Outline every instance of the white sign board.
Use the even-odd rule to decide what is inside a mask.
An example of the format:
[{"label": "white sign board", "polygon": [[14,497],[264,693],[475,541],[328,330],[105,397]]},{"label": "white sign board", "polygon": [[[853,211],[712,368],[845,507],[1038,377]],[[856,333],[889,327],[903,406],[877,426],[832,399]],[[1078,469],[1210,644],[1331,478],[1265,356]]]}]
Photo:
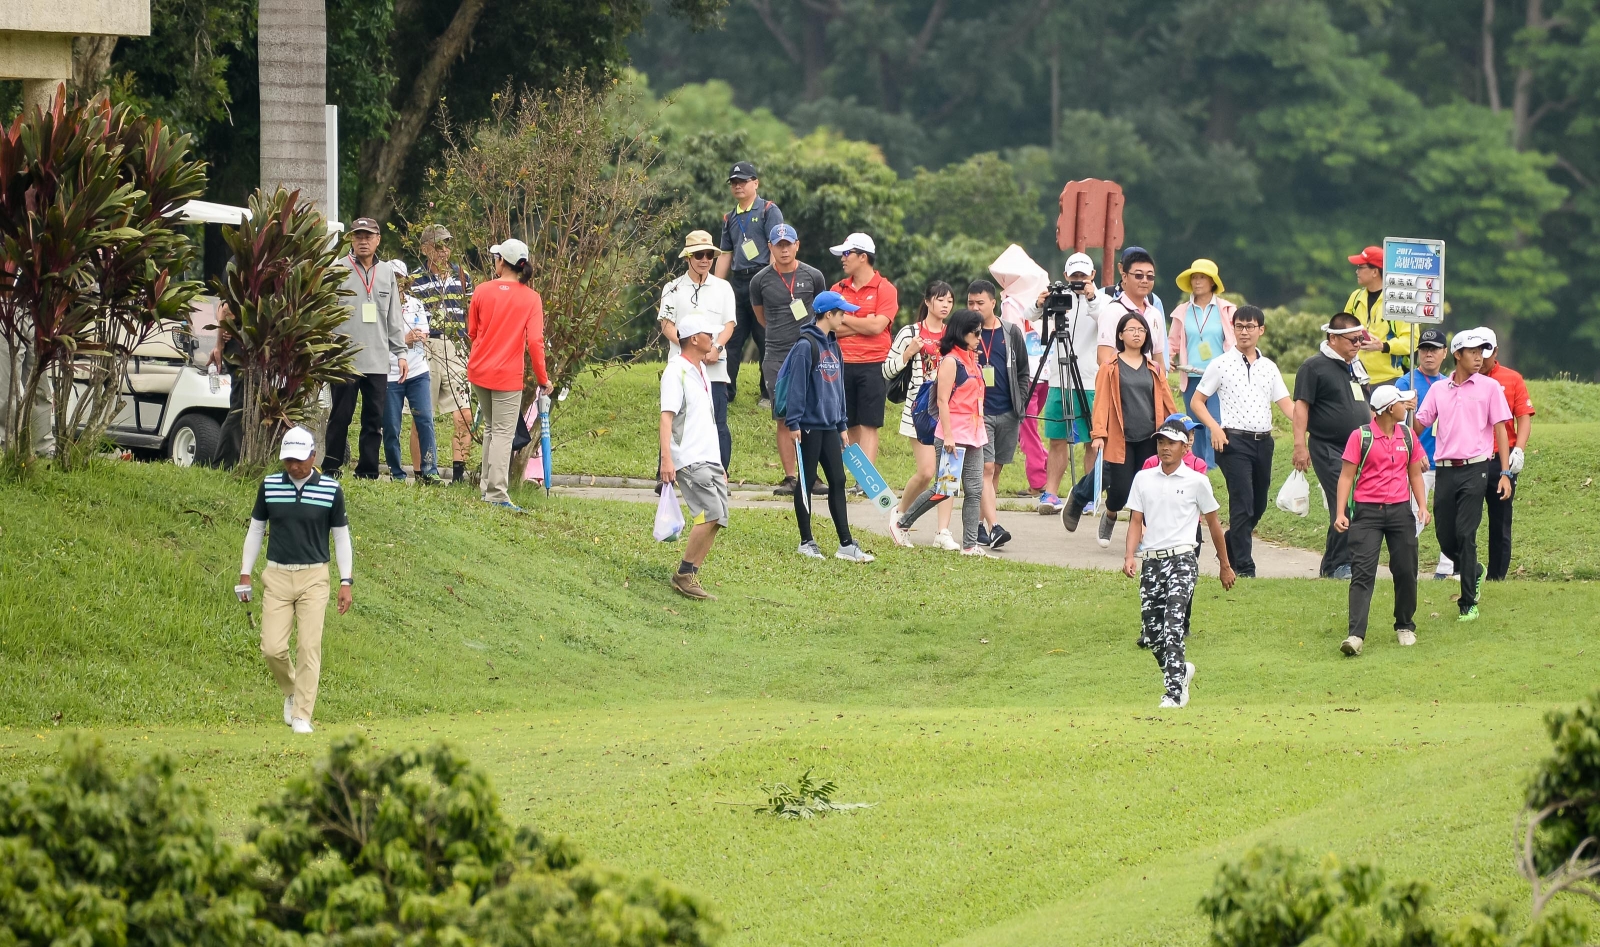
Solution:
[{"label": "white sign board", "polygon": [[1443,240],[1386,237],[1384,241],[1384,318],[1408,323],[1439,324],[1444,320],[1445,245]]}]

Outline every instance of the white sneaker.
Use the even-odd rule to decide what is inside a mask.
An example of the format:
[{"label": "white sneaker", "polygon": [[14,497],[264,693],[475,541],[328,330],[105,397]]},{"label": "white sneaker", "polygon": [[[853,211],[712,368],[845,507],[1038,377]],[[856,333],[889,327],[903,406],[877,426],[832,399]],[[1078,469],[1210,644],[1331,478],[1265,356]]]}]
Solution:
[{"label": "white sneaker", "polygon": [[1190,696],[1190,686],[1196,672],[1195,664],[1186,662],[1185,665],[1185,673],[1182,685],[1181,694],[1178,703],[1178,707],[1186,707]]},{"label": "white sneaker", "polygon": [[855,542],[847,546],[842,546],[836,551],[835,558],[842,560],[860,563],[869,563],[875,561],[875,557],[865,552]]},{"label": "white sneaker", "polygon": [[808,541],[800,544],[797,550],[799,554],[811,558],[822,559],[826,558],[815,541]]},{"label": "white sneaker", "polygon": [[971,556],[987,558],[997,558],[984,547],[976,545],[975,546],[967,547],[961,549],[961,554],[965,556]]},{"label": "white sneaker", "polygon": [[309,721],[298,717],[294,717],[291,724],[294,733],[299,734],[313,734],[313,729]]},{"label": "white sneaker", "polygon": [[900,515],[898,511],[891,511],[889,518],[889,532],[895,545],[905,548],[914,548],[914,544],[911,540],[907,529],[901,526],[898,521]]},{"label": "white sneaker", "polygon": [[292,695],[284,698],[283,713],[283,720],[286,725],[292,725],[293,717],[293,707],[294,701]]},{"label": "white sneaker", "polygon": [[1164,696],[1158,706],[1163,709],[1172,708],[1178,708],[1183,706],[1182,704],[1168,696]]},{"label": "white sneaker", "polygon": [[954,539],[949,529],[944,529],[939,531],[935,534],[934,541],[934,545],[943,550],[948,551],[957,551],[961,549],[959,542]]},{"label": "white sneaker", "polygon": [[1413,646],[1416,642],[1416,636],[1414,632],[1409,630],[1399,630],[1397,633],[1398,644],[1402,646]]},{"label": "white sneaker", "polygon": [[1102,514],[1098,528],[1097,541],[1099,546],[1103,548],[1109,547],[1118,515],[1108,510]]}]

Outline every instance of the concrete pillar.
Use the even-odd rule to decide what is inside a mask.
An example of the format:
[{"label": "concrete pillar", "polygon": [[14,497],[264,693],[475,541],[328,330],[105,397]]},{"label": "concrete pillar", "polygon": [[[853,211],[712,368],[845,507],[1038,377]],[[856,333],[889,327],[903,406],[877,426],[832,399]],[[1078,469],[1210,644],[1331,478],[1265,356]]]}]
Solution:
[{"label": "concrete pillar", "polygon": [[324,0],[260,0],[257,38],[261,119],[260,144],[261,187],[268,192],[280,185],[301,192],[302,198],[317,205],[332,219],[337,219],[337,209],[326,210],[327,187],[326,136],[326,20]]},{"label": "concrete pillar", "polygon": [[22,104],[24,109],[30,111],[35,107],[47,110],[51,107],[53,99],[63,87],[63,79],[22,79]]}]

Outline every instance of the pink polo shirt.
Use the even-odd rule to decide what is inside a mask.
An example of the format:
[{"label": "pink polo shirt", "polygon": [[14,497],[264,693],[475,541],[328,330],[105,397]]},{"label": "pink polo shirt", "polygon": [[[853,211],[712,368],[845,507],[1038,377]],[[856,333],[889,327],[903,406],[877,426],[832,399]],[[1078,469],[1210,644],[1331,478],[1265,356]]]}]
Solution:
[{"label": "pink polo shirt", "polygon": [[[1360,466],[1354,492],[1354,500],[1359,503],[1391,504],[1408,502],[1410,493],[1407,468],[1412,461],[1414,452],[1420,451],[1415,435],[1405,430],[1403,424],[1396,424],[1393,434],[1385,436],[1376,421],[1352,432],[1342,455],[1343,461]],[[1362,431],[1368,429],[1372,431],[1372,442],[1364,466],[1361,460]]]},{"label": "pink polo shirt", "polygon": [[1479,374],[1471,375],[1465,383],[1457,383],[1453,373],[1430,387],[1416,414],[1417,423],[1423,427],[1435,425],[1436,444],[1434,454],[1435,460],[1465,460],[1495,453],[1494,426],[1510,420],[1513,415],[1501,386],[1495,380]]}]

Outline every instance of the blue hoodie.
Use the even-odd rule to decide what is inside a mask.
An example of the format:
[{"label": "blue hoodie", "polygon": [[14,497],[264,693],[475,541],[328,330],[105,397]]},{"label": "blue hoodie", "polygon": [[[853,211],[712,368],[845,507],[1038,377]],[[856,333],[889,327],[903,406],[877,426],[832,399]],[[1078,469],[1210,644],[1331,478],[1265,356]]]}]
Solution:
[{"label": "blue hoodie", "polygon": [[[800,338],[795,344],[788,357],[791,361],[786,398],[786,425],[791,430],[836,430],[842,432],[847,428],[842,373],[842,357],[835,334],[825,334],[812,323],[802,327]],[[818,363],[813,365],[811,341],[817,342]]]}]

